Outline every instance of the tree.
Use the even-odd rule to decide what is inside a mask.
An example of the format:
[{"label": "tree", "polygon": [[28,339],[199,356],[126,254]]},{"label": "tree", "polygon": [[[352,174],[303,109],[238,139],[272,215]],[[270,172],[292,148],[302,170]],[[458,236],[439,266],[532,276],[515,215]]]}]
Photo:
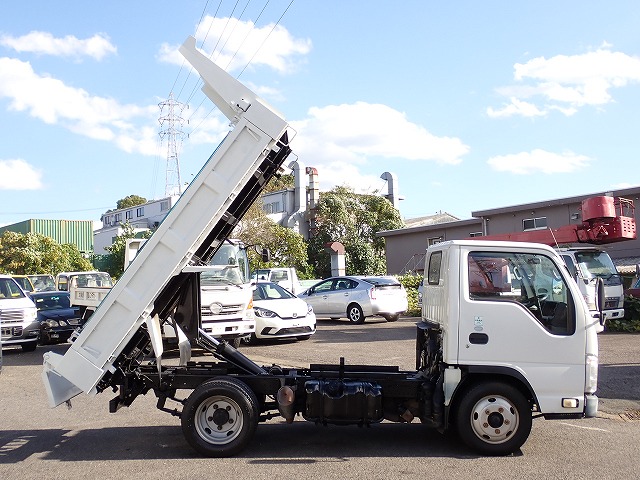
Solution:
[{"label": "tree", "polygon": [[[124,270],[124,264],[126,244],[127,239],[135,238],[138,234],[135,231],[134,227],[128,222],[121,224],[123,231],[124,232],[117,236],[112,244],[105,249],[109,252],[103,268],[114,278],[119,278],[122,274]],[[149,238],[153,232],[147,231],[141,234],[143,238]]]},{"label": "tree", "polygon": [[91,263],[83,256],[75,244],[60,244],[50,237],[31,232],[26,234],[6,231],[0,238],[0,270],[8,274],[22,275],[39,274],[50,274],[54,275],[62,271],[85,271],[93,269]]},{"label": "tree", "polygon": [[266,186],[263,193],[275,192],[276,191],[288,189],[294,187],[294,182],[295,182],[293,174],[287,174],[285,175],[275,176],[270,179]]},{"label": "tree", "polygon": [[308,250],[310,263],[319,277],[330,276],[330,257],[325,247],[328,242],[339,242],[344,245],[346,253],[346,273],[356,275],[383,274],[387,271],[384,250],[384,239],[375,235],[380,231],[400,228],[404,225],[399,213],[386,198],[374,195],[357,194],[349,187],[337,187],[330,191],[322,193],[316,210],[316,235],[310,240]]},{"label": "tree", "polygon": [[313,278],[312,271],[307,259],[307,245],[302,236],[298,232],[271,222],[267,227],[267,229],[261,237],[259,247],[268,249],[270,253],[270,260],[265,262],[258,253],[250,251],[251,266],[253,270],[261,268],[286,267],[295,267],[299,278]]},{"label": "tree", "polygon": [[[263,209],[262,201],[258,198],[250,207],[234,231],[232,236],[241,240],[247,245],[256,247],[249,250],[250,266],[253,271],[259,268],[280,267],[295,267],[300,278],[314,278],[308,262],[307,247],[302,235],[290,229],[280,226],[267,217]],[[271,259],[265,263],[261,258],[260,251],[265,248],[269,250]]]},{"label": "tree", "polygon": [[136,195],[130,195],[124,198],[117,201],[116,205],[117,209],[122,209],[134,207],[140,205],[147,203],[147,199],[143,197]]}]

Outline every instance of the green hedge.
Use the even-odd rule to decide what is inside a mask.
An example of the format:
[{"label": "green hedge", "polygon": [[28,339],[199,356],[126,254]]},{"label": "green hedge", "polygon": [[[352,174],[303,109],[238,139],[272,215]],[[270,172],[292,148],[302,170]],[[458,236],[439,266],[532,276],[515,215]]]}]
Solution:
[{"label": "green hedge", "polygon": [[606,322],[606,330],[614,332],[640,332],[640,299],[629,296],[625,296],[624,305],[625,314],[623,319],[608,319]]},{"label": "green hedge", "polygon": [[405,288],[407,292],[408,304],[408,308],[405,314],[407,316],[411,316],[416,317],[421,315],[421,310],[418,304],[418,294],[417,289],[423,277],[421,275],[407,274],[406,275],[396,276]]}]

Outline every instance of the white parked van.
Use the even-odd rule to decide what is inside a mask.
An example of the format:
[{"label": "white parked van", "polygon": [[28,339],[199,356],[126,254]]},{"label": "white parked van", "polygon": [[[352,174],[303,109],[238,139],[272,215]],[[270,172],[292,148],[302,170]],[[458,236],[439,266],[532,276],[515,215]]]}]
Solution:
[{"label": "white parked van", "polygon": [[25,293],[18,284],[11,276],[5,275],[0,275],[0,326],[2,347],[9,346],[20,345],[24,351],[32,351],[36,349],[38,342],[40,329],[40,325],[37,319],[37,311],[33,302]]}]

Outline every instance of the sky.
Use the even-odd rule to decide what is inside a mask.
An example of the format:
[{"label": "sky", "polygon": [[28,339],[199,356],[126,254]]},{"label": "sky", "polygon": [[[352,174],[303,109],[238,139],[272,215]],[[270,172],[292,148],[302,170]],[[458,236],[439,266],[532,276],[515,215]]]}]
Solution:
[{"label": "sky", "polygon": [[317,168],[321,192],[342,184],[362,193],[385,194],[388,187],[380,175],[389,171],[397,176],[401,217],[408,219],[445,212],[465,220],[475,211],[640,185],[640,120],[640,5],[636,0],[603,2],[592,0],[487,1],[277,0],[150,0],[100,2],[35,0],[28,2],[2,2],[0,18],[0,226],[30,219],[95,220],[129,194],[154,199],[165,197],[169,137],[158,119],[169,114],[158,105],[175,99],[174,112],[181,117],[178,154],[181,184],[186,185],[198,172],[228,130],[228,122],[200,90],[199,78],[176,50],[188,36],[196,36],[197,46],[284,115],[296,135],[290,146],[302,165]]}]

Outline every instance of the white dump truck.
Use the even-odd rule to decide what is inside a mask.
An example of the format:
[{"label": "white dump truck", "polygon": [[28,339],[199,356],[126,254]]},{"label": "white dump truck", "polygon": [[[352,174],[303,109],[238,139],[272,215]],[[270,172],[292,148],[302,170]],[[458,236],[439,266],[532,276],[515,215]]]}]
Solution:
[{"label": "white dump truck", "polygon": [[[139,395],[154,391],[159,409],[179,418],[185,439],[200,455],[231,456],[249,447],[259,422],[280,417],[294,428],[296,415],[318,424],[373,426],[383,421],[426,424],[442,430],[455,429],[464,442],[482,454],[499,455],[515,452],[528,438],[534,417],[567,419],[595,416],[598,358],[596,323],[558,254],[545,245],[513,242],[452,241],[438,244],[427,250],[422,317],[416,328],[416,369],[404,372],[394,365],[355,365],[342,358],[334,364],[314,364],[297,368],[259,365],[224,341],[217,341],[201,329],[201,292],[198,266],[207,264],[270,178],[277,173],[290,152],[288,128],[285,119],[196,49],[193,37],[179,49],[204,80],[203,91],[235,125],[101,304],[64,355],[49,352],[44,355],[43,380],[51,407],[64,403],[81,394],[94,395],[107,391],[117,392],[109,403],[110,413],[132,404]],[[180,361],[163,362],[162,324],[173,322],[180,338]],[[550,277],[557,280],[557,294],[552,300],[539,295],[539,283]],[[207,350],[217,361],[189,361],[191,344]]]}]

